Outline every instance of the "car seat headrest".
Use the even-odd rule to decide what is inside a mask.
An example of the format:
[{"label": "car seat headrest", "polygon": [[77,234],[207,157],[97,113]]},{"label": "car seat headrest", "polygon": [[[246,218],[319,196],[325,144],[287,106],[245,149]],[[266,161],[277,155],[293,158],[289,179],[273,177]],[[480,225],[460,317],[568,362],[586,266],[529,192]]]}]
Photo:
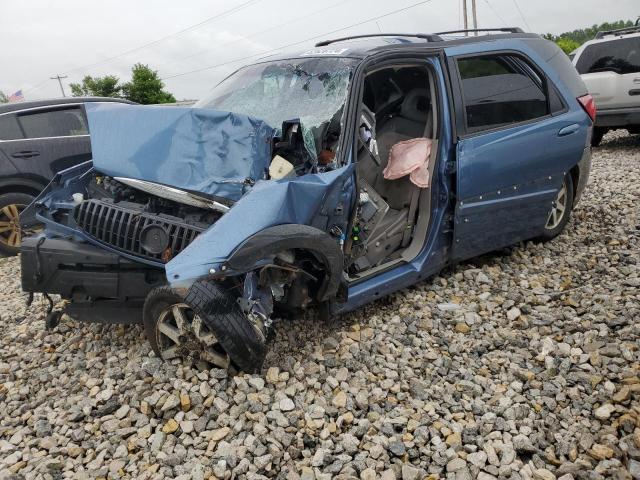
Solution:
[{"label": "car seat headrest", "polygon": [[401,116],[410,120],[421,122],[426,122],[430,107],[430,94],[428,89],[416,88],[409,91],[406,95],[401,106]]}]

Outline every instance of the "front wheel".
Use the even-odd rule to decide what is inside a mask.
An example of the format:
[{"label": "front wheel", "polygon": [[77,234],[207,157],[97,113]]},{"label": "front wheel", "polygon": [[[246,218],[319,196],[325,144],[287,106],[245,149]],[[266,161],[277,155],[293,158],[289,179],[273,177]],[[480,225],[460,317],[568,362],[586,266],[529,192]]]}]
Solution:
[{"label": "front wheel", "polygon": [[543,234],[540,239],[544,241],[553,239],[563,231],[570,218],[571,212],[573,207],[574,189],[572,178],[570,174],[565,175],[563,183],[554,201],[549,212]]},{"label": "front wheel", "polygon": [[198,282],[193,285],[184,297],[169,287],[159,287],[151,291],[146,298],[143,313],[145,333],[156,355],[165,360],[180,358],[208,364],[215,367],[252,373],[260,370],[266,354],[266,340],[262,326],[256,318],[252,320],[244,314],[233,294],[210,282]]},{"label": "front wheel", "polygon": [[204,362],[213,366],[226,369],[230,366],[230,358],[219,343],[215,334],[184,300],[184,298],[169,287],[158,287],[150,292],[145,301],[143,312],[143,319],[145,334],[157,356],[166,361],[176,358],[180,358],[197,362]]}]

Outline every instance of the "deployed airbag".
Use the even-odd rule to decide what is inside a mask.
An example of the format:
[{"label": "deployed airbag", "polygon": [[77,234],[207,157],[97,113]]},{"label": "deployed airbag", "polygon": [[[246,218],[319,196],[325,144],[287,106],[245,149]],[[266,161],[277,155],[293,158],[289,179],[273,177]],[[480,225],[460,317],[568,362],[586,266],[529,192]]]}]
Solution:
[{"label": "deployed airbag", "polygon": [[86,108],[90,131],[94,166],[96,170],[110,176],[124,177],[155,182],[237,202],[248,186],[264,178],[271,160],[271,140],[274,134],[273,128],[261,120],[244,115],[230,112],[196,108],[129,105],[113,103],[87,103]]}]

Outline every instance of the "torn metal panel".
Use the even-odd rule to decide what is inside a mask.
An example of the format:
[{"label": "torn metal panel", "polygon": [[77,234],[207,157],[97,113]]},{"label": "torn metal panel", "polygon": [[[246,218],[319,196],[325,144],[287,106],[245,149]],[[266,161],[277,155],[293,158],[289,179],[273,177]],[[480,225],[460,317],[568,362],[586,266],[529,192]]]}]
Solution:
[{"label": "torn metal panel", "polygon": [[207,276],[211,268],[217,268],[249,237],[271,226],[287,224],[296,224],[309,225],[320,211],[326,197],[336,184],[347,182],[353,171],[354,166],[350,165],[334,171],[318,174],[312,174],[290,179],[260,182],[213,225],[199,236],[184,250],[165,266],[168,281],[175,287],[187,286],[197,279]]},{"label": "torn metal panel", "polygon": [[178,188],[232,201],[236,201],[246,192],[247,186],[263,178],[271,160],[271,142],[274,132],[273,128],[263,121],[241,114],[207,109],[94,103],[86,105],[92,144],[94,169],[110,176],[130,178],[169,185]]}]

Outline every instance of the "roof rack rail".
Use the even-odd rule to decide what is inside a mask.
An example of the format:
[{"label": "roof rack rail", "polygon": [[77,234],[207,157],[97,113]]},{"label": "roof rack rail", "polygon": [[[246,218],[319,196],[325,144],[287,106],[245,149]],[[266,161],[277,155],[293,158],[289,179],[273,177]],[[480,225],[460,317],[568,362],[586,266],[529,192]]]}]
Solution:
[{"label": "roof rack rail", "polygon": [[595,39],[599,39],[603,38],[608,35],[620,35],[628,33],[640,32],[640,25],[637,21],[635,26],[627,27],[619,29],[614,30],[602,31],[597,32]]},{"label": "roof rack rail", "polygon": [[418,34],[396,33],[378,33],[376,34],[370,34],[356,35],[321,41],[315,44],[315,47],[320,47],[329,45],[333,43],[354,39],[376,37],[412,37],[424,39],[429,42],[438,42],[444,40],[436,34]]},{"label": "roof rack rail", "polygon": [[438,32],[434,35],[447,35],[459,33],[466,33],[489,32],[517,33],[526,33],[519,27],[504,27],[500,28],[490,28],[470,29],[454,30],[448,31]]}]

